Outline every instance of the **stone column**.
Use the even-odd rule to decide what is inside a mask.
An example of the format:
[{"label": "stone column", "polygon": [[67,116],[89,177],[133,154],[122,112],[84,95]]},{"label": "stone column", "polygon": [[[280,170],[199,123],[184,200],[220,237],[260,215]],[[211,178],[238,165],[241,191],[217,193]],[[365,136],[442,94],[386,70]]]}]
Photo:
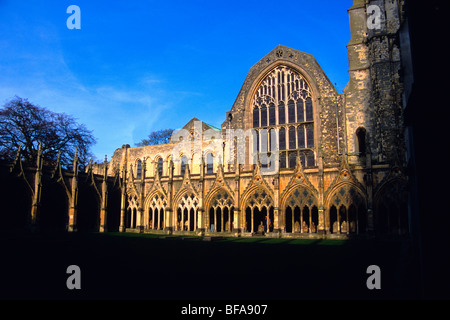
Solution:
[{"label": "stone column", "polygon": [[137,226],[139,233],[143,233],[144,231],[144,206],[145,186],[146,166],[146,160],[145,157],[142,161],[141,166],[141,179],[139,183],[141,187],[140,189],[139,196],[139,201],[138,212],[139,222],[137,218]]},{"label": "stone column", "polygon": [[217,208],[218,207],[214,208],[214,232],[217,232]]},{"label": "stone column", "polygon": [[375,233],[373,209],[373,179],[372,172],[371,153],[367,151],[366,156],[366,174],[365,178],[366,182],[367,202],[367,233],[370,235]]},{"label": "stone column", "polygon": [[[168,185],[168,202],[167,206],[164,211],[166,215],[165,224],[165,232],[168,234],[172,234],[174,229],[174,222],[175,224],[175,228],[176,226],[177,219],[174,219],[173,204],[173,198],[172,200],[173,194],[173,162],[170,160],[167,167],[168,171],[169,180]],[[175,213],[176,215],[176,210]]]},{"label": "stone column", "polygon": [[320,234],[324,234],[328,233],[328,228],[326,227],[326,223],[324,205],[324,181],[323,162],[323,158],[322,149],[320,146],[319,153],[318,161],[319,175],[319,180],[318,193],[319,191],[318,200],[318,220],[317,233]]},{"label": "stone column", "polygon": [[73,165],[73,174],[71,190],[71,198],[68,200],[70,201],[69,208],[69,212],[68,229],[66,229],[70,232],[76,232],[77,230],[77,214],[78,192],[78,158],[77,153],[75,153]]},{"label": "stone column", "polygon": [[124,149],[122,156],[122,180],[121,187],[122,191],[121,198],[121,213],[119,231],[121,232],[125,232],[126,230],[126,213],[127,207],[126,209],[127,197],[126,191],[127,177],[127,154],[129,145],[124,145],[123,144],[122,149]]},{"label": "stone column", "polygon": [[188,208],[187,222],[188,222],[187,231],[191,231],[190,218],[190,214],[191,210],[189,209]]},{"label": "stone column", "polygon": [[155,228],[155,210],[156,209],[152,208],[152,220],[151,229],[154,230]]},{"label": "stone column", "polygon": [[251,232],[253,235],[254,231],[254,207],[252,207],[251,210]]},{"label": "stone column", "polygon": [[197,220],[198,210],[196,209],[194,209],[194,231],[197,231],[197,225],[198,221]]},{"label": "stone column", "polygon": [[280,215],[283,209],[280,210],[280,200],[279,179],[279,175],[277,172],[274,177],[273,184],[274,182],[274,193],[275,197],[274,202],[274,218],[273,225],[274,227],[273,232],[278,234],[278,237],[281,237],[280,219]]},{"label": "stone column", "polygon": [[102,201],[100,215],[100,227],[99,232],[106,232],[107,230],[107,200],[108,196],[107,183],[107,158],[105,154],[104,168],[104,172],[102,186]]},{"label": "stone column", "polygon": [[[32,203],[31,214],[31,224],[30,226],[32,231],[39,229],[40,202],[42,190],[42,154],[41,145],[39,145],[38,155],[37,160],[37,167],[35,175],[35,185]],[[20,152],[20,146],[19,148],[19,154]],[[20,157],[19,160],[20,162]]]}]

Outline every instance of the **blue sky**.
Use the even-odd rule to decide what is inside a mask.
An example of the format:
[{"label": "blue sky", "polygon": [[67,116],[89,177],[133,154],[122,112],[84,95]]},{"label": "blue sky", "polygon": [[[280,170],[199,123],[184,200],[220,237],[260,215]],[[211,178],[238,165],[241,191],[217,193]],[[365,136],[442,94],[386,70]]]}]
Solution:
[{"label": "blue sky", "polygon": [[[352,0],[280,1],[148,1],[144,0],[112,1],[32,1],[0,0],[0,105],[17,95],[56,112],[64,112],[73,116],[92,130],[98,142],[92,149],[97,158],[111,157],[115,149],[127,143],[133,146],[152,131],[167,128],[180,128],[194,116],[218,128],[225,119],[226,111],[230,110],[250,68],[279,44],[312,54],[333,83],[337,83],[338,91],[342,92],[348,81],[348,62],[346,45],[350,39],[349,22],[347,10],[352,4]],[[71,4],[81,8],[81,30],[67,29],[66,22],[70,15],[66,11]]]}]

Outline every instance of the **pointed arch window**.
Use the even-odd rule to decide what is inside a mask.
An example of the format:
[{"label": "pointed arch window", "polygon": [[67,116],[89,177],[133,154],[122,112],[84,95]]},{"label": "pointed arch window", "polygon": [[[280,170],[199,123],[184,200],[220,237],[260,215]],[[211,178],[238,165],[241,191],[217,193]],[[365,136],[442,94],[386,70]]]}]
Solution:
[{"label": "pointed arch window", "polygon": [[157,166],[159,175],[161,178],[163,174],[163,160],[164,159],[160,158],[158,160],[158,168]]},{"label": "pointed arch window", "polygon": [[181,162],[180,173],[182,175],[184,175],[186,170],[186,166],[188,163],[188,159],[184,154],[181,158]]},{"label": "pointed arch window", "polygon": [[206,159],[206,173],[208,174],[212,174],[213,172],[213,166],[214,158],[212,153],[208,153]]},{"label": "pointed arch window", "polygon": [[[314,155],[316,151],[314,132],[314,107],[312,91],[304,77],[297,71],[290,67],[281,65],[273,69],[262,81],[253,98],[252,104],[253,119],[251,120],[254,128],[262,132],[260,128],[267,128],[269,133],[272,130],[277,133],[277,139],[273,141],[275,146],[281,151],[288,150],[303,156],[305,164],[314,163],[314,156],[309,157],[310,161],[307,160],[307,155],[310,154]],[[252,141],[254,146],[253,152],[266,152],[265,146],[265,142],[262,137],[253,137]],[[289,167],[289,153],[284,152],[284,160],[281,160],[281,152],[280,153],[280,161],[282,161]],[[269,144],[267,150],[276,151],[271,148]]]},{"label": "pointed arch window", "polygon": [[140,160],[137,161],[136,177],[136,178],[140,179],[142,176],[142,161]]},{"label": "pointed arch window", "polygon": [[361,156],[364,156],[366,152],[366,132],[365,128],[361,127],[359,127],[356,131],[357,140],[358,146],[357,150]]}]

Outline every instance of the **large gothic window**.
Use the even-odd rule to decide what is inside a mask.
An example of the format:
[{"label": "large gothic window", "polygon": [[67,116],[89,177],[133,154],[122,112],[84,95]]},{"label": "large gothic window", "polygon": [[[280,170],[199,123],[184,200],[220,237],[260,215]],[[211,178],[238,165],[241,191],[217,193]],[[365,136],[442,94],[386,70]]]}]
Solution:
[{"label": "large gothic window", "polygon": [[[295,150],[295,154],[298,154],[304,166],[315,166],[315,138],[314,115],[312,91],[303,76],[295,70],[286,66],[279,66],[266,76],[257,90],[253,99],[253,128],[260,130],[260,128],[276,129],[275,132],[278,132],[278,149],[280,153],[280,168],[293,167],[290,154]],[[265,152],[264,148],[259,148],[257,152]]]}]

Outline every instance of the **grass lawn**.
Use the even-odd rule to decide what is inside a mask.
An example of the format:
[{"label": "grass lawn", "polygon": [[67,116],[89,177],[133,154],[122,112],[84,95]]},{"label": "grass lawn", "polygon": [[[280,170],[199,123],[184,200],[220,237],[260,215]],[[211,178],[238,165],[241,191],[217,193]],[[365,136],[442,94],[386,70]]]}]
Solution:
[{"label": "grass lawn", "polygon": [[[96,299],[328,299],[417,298],[417,271],[408,244],[400,241],[367,241],[279,239],[265,238],[225,238],[220,240],[204,241],[197,237],[176,237],[147,234],[113,233],[18,234],[4,233],[0,235],[2,246],[0,298],[63,299],[79,298]],[[68,290],[66,286],[67,275],[66,270],[69,265],[78,265],[81,270],[81,290]],[[366,273],[367,267],[374,264],[381,268],[381,290],[367,290],[366,281],[370,275]]]}]

